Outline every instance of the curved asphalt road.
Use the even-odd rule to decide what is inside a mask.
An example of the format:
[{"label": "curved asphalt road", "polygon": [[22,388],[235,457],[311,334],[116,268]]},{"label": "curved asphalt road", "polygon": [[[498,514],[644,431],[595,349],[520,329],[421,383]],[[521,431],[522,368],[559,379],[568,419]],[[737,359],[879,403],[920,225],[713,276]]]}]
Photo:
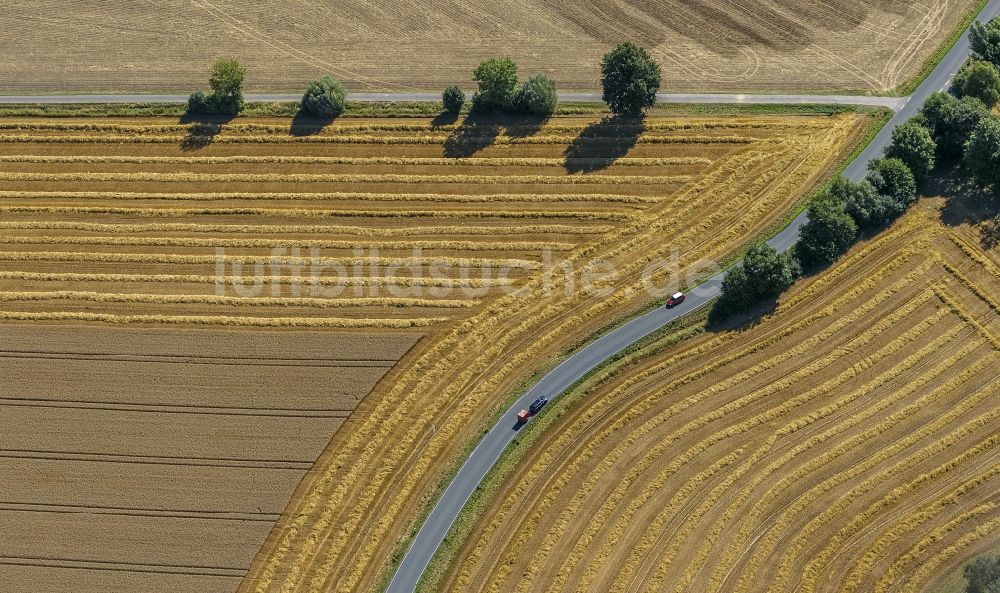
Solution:
[{"label": "curved asphalt road", "polygon": [[[516,414],[538,396],[557,397],[599,365],[632,344],[682,316],[707,304],[719,294],[723,275],[719,274],[691,291],[683,304],[673,309],[660,307],[617,328],[578,351],[546,375],[519,399],[477,445],[447,488],[421,527],[387,588],[387,593],[412,593],[428,564],[470,496],[516,434]],[[930,94],[947,88],[954,75],[971,53],[967,33],[931,74],[910,97],[904,99],[896,114],[861,155],[846,168],[844,175],[854,181],[865,177],[869,161],[882,155],[894,128],[914,115]],[[767,243],[780,250],[786,250],[796,241],[799,228],[807,219],[804,211],[786,228]],[[980,15],[980,20],[987,20],[1000,15],[1000,0],[991,0]]]},{"label": "curved asphalt road", "polygon": [[[665,94],[657,94],[658,103],[716,103],[787,104],[831,104],[876,106],[899,110],[905,102],[906,98],[892,97],[837,95],[758,95],[734,94]],[[154,94],[81,94],[77,95],[0,95],[0,104],[27,103],[65,104],[98,103],[187,103],[188,95]],[[364,102],[422,101],[440,101],[441,93],[423,92],[395,92],[389,93],[367,92],[348,93],[348,100]],[[300,101],[302,94],[250,94],[245,95],[248,101],[269,102]],[[602,102],[601,93],[559,92],[559,100],[571,102]]]}]

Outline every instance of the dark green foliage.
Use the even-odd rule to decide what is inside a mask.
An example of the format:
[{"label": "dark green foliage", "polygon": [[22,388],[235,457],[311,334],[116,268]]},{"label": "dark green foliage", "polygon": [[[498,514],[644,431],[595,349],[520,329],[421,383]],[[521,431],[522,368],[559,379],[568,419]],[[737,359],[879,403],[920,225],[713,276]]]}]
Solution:
[{"label": "dark green foliage", "polygon": [[188,106],[188,113],[195,115],[237,115],[244,109],[244,102],[242,88],[246,70],[235,60],[219,60],[213,66],[210,79],[211,93],[206,95],[198,90],[189,97]]},{"label": "dark green foliage", "polygon": [[245,69],[235,60],[219,60],[213,66],[210,81],[210,85],[214,93],[218,95],[236,95],[242,93],[242,86],[245,76]]},{"label": "dark green foliage", "polygon": [[212,113],[212,107],[208,96],[202,91],[196,91],[190,95],[187,106],[187,113],[194,115],[203,115]]},{"label": "dark green foliage", "polygon": [[[844,198],[845,209],[860,229],[868,229],[882,226],[889,223],[901,214],[906,209],[891,197],[878,192],[869,180],[865,180],[853,186]],[[872,177],[878,177],[874,173]]]},{"label": "dark green foliage", "polygon": [[966,593],[1000,593],[1000,555],[993,555],[983,554],[966,565],[963,572],[967,583],[966,588]]},{"label": "dark green foliage", "polygon": [[982,120],[979,126],[972,135],[967,146],[964,163],[965,170],[971,175],[980,186],[987,187],[991,186],[1000,187],[1000,147],[1000,120],[993,115]]},{"label": "dark green foliage", "polygon": [[236,115],[242,110],[244,105],[242,87],[245,76],[245,69],[235,60],[219,60],[213,66],[210,81],[210,85],[213,91],[211,96],[214,112],[218,114]]},{"label": "dark green foliage", "polygon": [[[881,226],[889,222],[902,213],[905,207],[897,202],[891,197],[880,194],[869,180],[865,180],[855,183],[841,177],[835,180],[828,192],[839,199],[844,205],[845,210],[855,222],[860,229],[866,229]],[[874,177],[879,184],[883,181],[878,174],[870,174],[869,177]]]},{"label": "dark green foliage", "polygon": [[757,243],[749,249],[743,261],[743,268],[750,280],[756,297],[759,300],[776,297],[790,287],[801,274],[801,268],[796,260],[788,254],[779,253],[772,247],[764,243]]},{"label": "dark green foliage", "polygon": [[982,119],[990,114],[989,109],[976,97],[966,97],[958,99],[947,93],[939,92],[928,98],[921,110],[926,126],[930,131],[937,145],[937,159],[943,162],[954,162],[960,160],[964,154],[965,144]]},{"label": "dark green foliage", "polygon": [[808,210],[808,222],[802,226],[796,248],[796,254],[803,268],[809,268],[831,263],[842,253],[847,250],[857,237],[858,231],[857,226],[852,217],[846,212],[844,203],[837,197],[825,191],[813,199]]},{"label": "dark green foliage", "polygon": [[478,90],[473,97],[473,108],[480,113],[492,113],[510,111],[512,106],[518,81],[517,76],[517,66],[511,59],[505,58],[503,59],[490,59],[483,62],[473,71],[474,78],[478,83]]},{"label": "dark green foliage", "polygon": [[869,164],[869,181],[878,193],[891,197],[899,205],[900,213],[917,200],[917,190],[915,178],[911,170],[901,160],[893,158],[873,159]]},{"label": "dark green foliage", "polygon": [[446,88],[442,95],[442,100],[445,111],[451,114],[458,114],[461,110],[465,101],[465,93],[456,85],[451,85]]},{"label": "dark green foliage", "polygon": [[661,82],[660,68],[646,51],[630,42],[624,42],[605,55],[602,61],[602,73],[601,80],[603,91],[603,99],[614,114],[636,115],[654,104]]},{"label": "dark green foliage", "polygon": [[543,74],[539,74],[530,78],[519,87],[514,103],[516,111],[534,115],[551,115],[555,110],[558,102],[555,82],[549,77]]},{"label": "dark green foliage", "polygon": [[922,182],[929,174],[934,167],[935,163],[936,143],[925,126],[915,120],[910,120],[896,127],[892,133],[892,144],[885,150],[886,157],[897,158],[905,163],[910,169],[918,183]]},{"label": "dark green foliage", "polygon": [[976,22],[972,24],[970,31],[970,39],[974,58],[987,61],[1000,69],[1000,18],[995,18],[987,24]]},{"label": "dark green foliage", "polygon": [[311,116],[323,118],[331,118],[340,115],[346,107],[346,94],[342,84],[328,76],[324,76],[309,83],[301,101],[301,110]]},{"label": "dark green foliage", "polygon": [[765,243],[756,243],[749,249],[741,265],[736,266],[729,270],[723,280],[720,299],[713,310],[713,316],[718,317],[744,312],[754,305],[767,299],[776,297],[793,284],[802,272],[796,259],[789,253],[781,254]]},{"label": "dark green foliage", "polygon": [[957,94],[962,97],[974,97],[980,99],[987,107],[992,108],[1000,101],[1000,73],[994,65],[986,61],[971,61],[963,66],[954,79],[953,86]]}]

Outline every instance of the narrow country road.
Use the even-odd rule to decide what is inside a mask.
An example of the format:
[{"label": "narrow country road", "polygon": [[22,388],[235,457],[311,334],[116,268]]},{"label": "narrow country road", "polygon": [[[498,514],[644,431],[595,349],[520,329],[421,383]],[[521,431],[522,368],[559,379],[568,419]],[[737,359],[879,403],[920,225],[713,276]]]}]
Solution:
[{"label": "narrow country road", "polygon": [[[690,292],[684,304],[673,309],[660,308],[630,321],[599,338],[575,353],[546,375],[513,404],[477,445],[448,486],[422,525],[387,588],[387,593],[413,593],[424,571],[470,496],[516,434],[516,413],[539,396],[557,397],[579,380],[617,353],[673,321],[707,304],[719,295],[723,274],[718,274]],[[903,98],[895,109],[896,114],[871,143],[845,170],[845,176],[853,180],[861,180],[865,175],[870,161],[881,156],[890,141],[892,130],[915,114],[931,94],[946,89],[957,71],[971,53],[967,32],[928,77],[910,97]],[[780,250],[786,250],[796,241],[799,229],[807,220],[804,212],[767,243]],[[1000,0],[991,0],[978,17],[985,21],[1000,15]],[[813,97],[819,102],[830,103],[832,97]]]},{"label": "narrow country road", "polygon": [[[905,103],[906,97],[853,96],[849,95],[755,95],[733,94],[657,94],[658,103],[735,103],[766,104],[834,104],[885,107],[898,111]],[[28,95],[22,96],[0,95],[0,104],[30,104],[34,103],[53,104],[136,103],[187,103],[188,95],[152,94],[148,95],[132,94],[83,94],[79,95]],[[418,101],[440,101],[441,93],[418,92],[379,93],[364,92],[347,94],[350,101],[371,102]],[[301,99],[301,94],[250,94],[245,95],[248,101],[263,102],[276,102],[297,101]],[[559,100],[569,102],[602,102],[600,93],[559,92]]]}]

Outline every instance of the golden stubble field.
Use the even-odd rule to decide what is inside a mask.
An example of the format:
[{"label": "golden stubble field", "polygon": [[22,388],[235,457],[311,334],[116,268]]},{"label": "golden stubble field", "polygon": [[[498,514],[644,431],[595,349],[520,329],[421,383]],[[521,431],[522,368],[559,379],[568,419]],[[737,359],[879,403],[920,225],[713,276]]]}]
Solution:
[{"label": "golden stubble field", "polygon": [[[82,515],[63,515],[46,506],[18,515],[18,531],[55,533],[72,517],[75,533],[102,533],[103,546],[57,543],[54,537],[9,541],[0,572],[37,591],[60,581],[77,592],[118,587],[199,591],[274,591],[369,590],[384,572],[393,550],[442,476],[514,387],[591,333],[649,302],[642,271],[652,262],[668,261],[648,278],[655,286],[712,271],[703,261],[724,258],[787,215],[855,144],[871,121],[864,115],[829,116],[649,117],[644,122],[563,116],[535,126],[484,121],[442,124],[423,119],[342,119],[319,129],[278,119],[238,119],[220,126],[155,119],[3,119],[0,127],[0,318],[19,340],[42,328],[51,335],[1,356],[12,395],[0,404],[14,409],[6,450],[42,452],[63,465],[112,457],[131,484],[114,496],[88,482],[75,494],[86,508]],[[212,487],[182,475],[147,483],[136,469],[148,457],[184,464],[194,458],[297,462],[293,470],[259,502],[213,503]],[[252,529],[236,514],[241,531],[225,532],[206,519],[161,529],[142,518],[147,546],[137,551],[122,544],[137,537],[131,509],[201,516],[221,509],[256,514]],[[602,262],[616,268],[609,293],[582,290],[577,275]],[[2,479],[15,482],[42,462],[29,457]],[[251,491],[262,477],[251,474],[224,487]],[[187,489],[183,505],[161,491]],[[246,376],[234,365],[253,356]],[[51,505],[74,505],[70,492]],[[163,332],[183,332],[177,344]],[[35,504],[27,492],[15,503]],[[109,331],[91,342],[80,336]],[[292,495],[287,487],[304,474]]]},{"label": "golden stubble field", "polygon": [[209,63],[220,57],[235,57],[249,67],[248,86],[255,91],[300,91],[308,80],[329,73],[355,90],[438,90],[451,83],[470,84],[472,67],[484,58],[512,56],[526,73],[550,72],[564,89],[592,90],[598,87],[600,57],[613,45],[628,38],[649,48],[665,70],[665,91],[840,91],[887,92],[910,81],[978,3],[974,0],[830,0],[822,2],[779,0],[734,3],[721,0],[648,2],[640,0],[555,1],[517,0],[472,4],[455,0],[410,3],[389,8],[377,2],[355,0],[333,3],[299,0],[276,3],[263,12],[254,5],[226,0],[176,0],[141,4],[118,0],[87,6],[68,0],[5,0],[0,3],[0,26],[6,33],[0,40],[0,91],[7,93],[189,91],[204,84]]},{"label": "golden stubble field", "polygon": [[966,224],[941,224],[942,200],[928,198],[886,233],[860,245],[829,271],[800,283],[782,301],[775,313],[747,331],[711,333],[657,353],[572,397],[564,413],[525,453],[478,520],[441,585],[441,590],[486,592],[571,591],[634,592],[920,592],[962,560],[996,544],[1000,515],[1000,414],[996,404],[1000,382],[1000,257]]}]

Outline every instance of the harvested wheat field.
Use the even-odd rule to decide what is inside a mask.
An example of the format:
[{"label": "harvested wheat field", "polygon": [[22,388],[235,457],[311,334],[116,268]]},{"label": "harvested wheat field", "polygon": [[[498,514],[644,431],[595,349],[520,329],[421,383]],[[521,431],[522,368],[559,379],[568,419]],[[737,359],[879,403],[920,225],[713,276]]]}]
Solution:
[{"label": "harvested wheat field", "polygon": [[483,59],[500,56],[514,57],[525,73],[553,73],[563,89],[598,89],[600,57],[614,45],[628,38],[650,49],[665,71],[665,91],[841,91],[888,92],[915,78],[937,50],[980,3],[976,0],[824,0],[761,0],[736,4],[724,0],[690,1],[597,0],[588,2],[519,0],[484,3],[419,1],[389,8],[372,1],[327,2],[294,0],[276,3],[261,11],[257,5],[223,0],[176,0],[145,4],[115,0],[87,8],[69,0],[3,0],[0,25],[6,33],[0,41],[0,93],[189,91],[204,85],[210,63],[220,57],[236,57],[248,67],[250,90],[299,92],[309,80],[328,73],[357,90],[438,90],[451,83],[471,84],[471,70]]},{"label": "harvested wheat field", "polygon": [[[641,270],[664,258],[671,268],[655,268],[650,278],[658,288],[715,272],[704,260],[727,258],[753,237],[783,219],[859,140],[872,118],[846,113],[828,117],[652,117],[643,122],[563,117],[535,127],[484,122],[433,125],[428,119],[340,120],[323,128],[289,125],[288,120],[238,120],[219,126],[160,120],[3,120],[0,124],[0,317],[16,328],[74,325],[147,331],[232,330],[240,335],[331,336],[335,344],[318,355],[314,341],[288,347],[287,358],[362,360],[368,347],[387,365],[421,339],[367,397],[364,393],[381,375],[314,375],[299,381],[310,397],[286,393],[279,379],[255,407],[297,409],[333,385],[350,385],[361,404],[324,423],[285,417],[214,427],[212,415],[196,419],[145,444],[138,434],[157,433],[158,422],[174,422],[162,407],[186,405],[252,406],[223,389],[204,395],[143,395],[120,390],[99,397],[128,411],[92,413],[39,406],[17,416],[25,424],[43,422],[58,427],[48,432],[13,431],[11,448],[39,450],[72,444],[84,454],[122,455],[215,457],[259,447],[261,458],[310,462],[322,452],[288,503],[241,584],[244,591],[369,590],[386,570],[390,555],[445,472],[518,383],[589,334],[648,303]],[[278,488],[262,523],[229,549],[206,539],[177,557],[153,558],[117,549],[127,521],[108,533],[108,548],[90,562],[123,562],[90,567],[137,578],[137,563],[188,565],[194,561],[231,568],[217,590],[233,589],[259,539],[275,519]],[[603,262],[617,270],[611,295],[585,289],[576,279]],[[148,587],[205,592],[207,584],[155,573]],[[47,588],[53,569],[1,568],[31,586]],[[99,384],[51,391],[58,400],[98,400]],[[196,525],[163,534],[165,550],[196,534]],[[111,420],[135,433],[121,441],[106,437]],[[367,336],[342,357],[337,351],[345,336]],[[26,397],[42,400],[37,380],[25,381]],[[38,515],[38,529],[55,529],[52,516]],[[17,548],[6,555],[42,557],[44,552]],[[93,495],[91,505],[125,506]],[[99,575],[86,583],[97,592],[106,581]]]},{"label": "harvested wheat field", "polygon": [[207,593],[234,591],[293,491],[327,443],[367,393],[415,343],[419,336],[395,333],[291,332],[147,329],[140,332],[111,327],[4,324],[0,326],[0,492],[0,514],[5,536],[0,544],[0,578],[5,592],[45,592],[168,591]]},{"label": "harvested wheat field", "polygon": [[940,221],[940,200],[925,200],[890,230],[854,249],[831,269],[798,284],[771,315],[749,330],[707,334],[623,365],[603,382],[592,381],[542,418],[550,425],[528,449],[516,453],[515,473],[499,483],[450,568],[438,575],[440,591],[752,592],[920,592],[963,559],[996,544],[1000,525],[1000,317],[998,252],[984,250],[969,226],[944,226]]}]

